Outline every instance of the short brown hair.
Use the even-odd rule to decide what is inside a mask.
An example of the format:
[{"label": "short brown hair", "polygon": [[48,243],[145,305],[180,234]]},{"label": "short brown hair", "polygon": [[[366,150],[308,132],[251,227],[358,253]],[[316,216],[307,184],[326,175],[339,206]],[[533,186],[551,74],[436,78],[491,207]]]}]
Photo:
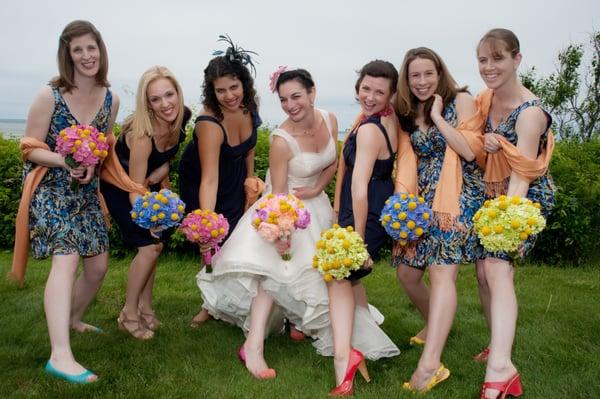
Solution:
[{"label": "short brown hair", "polygon": [[478,51],[481,45],[485,43],[489,44],[493,54],[501,52],[500,46],[511,54],[512,58],[513,58],[520,53],[520,44],[516,35],[510,30],[502,28],[496,28],[487,32],[478,43],[477,50]]},{"label": "short brown hair", "polygon": [[398,74],[393,64],[387,61],[379,60],[373,60],[362,67],[359,72],[359,76],[356,82],[355,87],[356,93],[358,93],[360,85],[362,81],[365,76],[369,76],[377,78],[381,77],[386,78],[390,80],[390,94],[395,93],[398,79]]},{"label": "short brown hair", "polygon": [[64,29],[59,39],[59,45],[57,53],[57,59],[59,75],[51,80],[50,83],[53,87],[63,88],[68,92],[77,87],[74,81],[74,67],[72,59],[70,55],[70,43],[74,38],[89,34],[93,35],[100,52],[100,62],[98,71],[95,78],[97,84],[104,87],[109,87],[110,85],[107,79],[108,65],[108,58],[105,44],[100,33],[90,21],[80,20],[76,20],[69,23]]}]

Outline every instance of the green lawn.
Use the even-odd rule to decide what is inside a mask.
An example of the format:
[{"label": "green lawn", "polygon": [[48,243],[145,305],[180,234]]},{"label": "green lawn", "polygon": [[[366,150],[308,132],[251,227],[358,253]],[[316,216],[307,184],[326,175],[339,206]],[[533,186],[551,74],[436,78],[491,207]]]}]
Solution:
[{"label": "green lawn", "polygon": [[[112,260],[106,280],[97,298],[88,311],[86,321],[105,329],[105,334],[72,334],[72,346],[77,358],[100,376],[100,382],[87,386],[73,386],[45,375],[42,368],[49,355],[49,348],[42,299],[49,261],[31,261],[25,288],[20,290],[0,278],[0,397],[90,397],[247,398],[325,398],[334,384],[332,360],[316,354],[309,342],[295,343],[285,336],[270,337],[266,344],[266,360],[278,371],[278,378],[270,381],[255,381],[237,360],[236,349],[244,341],[240,329],[212,320],[196,331],[188,327],[188,322],[198,308],[200,300],[194,277],[198,267],[194,260],[164,256],[159,268],[155,290],[155,308],[164,325],[150,342],[138,342],[117,329],[116,319],[123,301],[128,260]],[[600,396],[600,267],[564,269],[524,265],[516,273],[520,313],[514,356],[515,363],[521,370],[526,398],[595,398]],[[381,262],[375,272],[365,280],[370,299],[387,317],[383,327],[403,352],[396,358],[368,363],[373,383],[368,385],[359,379],[354,394],[361,398],[409,398],[414,396],[400,391],[401,383],[409,378],[418,360],[420,349],[407,346],[408,338],[421,328],[422,323],[395,280],[393,270]],[[443,360],[452,373],[452,377],[429,394],[428,398],[476,398],[484,375],[484,365],[473,362],[470,357],[484,347],[488,337],[484,321],[480,313],[473,266],[465,266],[459,274],[459,309]],[[0,276],[4,276],[9,269],[11,254],[3,251],[0,255]]]}]

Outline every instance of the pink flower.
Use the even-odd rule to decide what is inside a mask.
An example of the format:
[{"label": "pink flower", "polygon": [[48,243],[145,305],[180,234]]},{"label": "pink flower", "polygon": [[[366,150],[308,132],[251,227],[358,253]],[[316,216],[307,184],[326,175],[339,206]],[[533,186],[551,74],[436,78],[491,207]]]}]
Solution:
[{"label": "pink flower", "polygon": [[298,211],[297,216],[296,227],[300,229],[305,229],[309,224],[311,220],[310,215],[310,213],[304,208],[303,208]]},{"label": "pink flower", "polygon": [[279,227],[273,224],[262,222],[258,227],[258,232],[261,237],[270,242],[273,242],[279,238],[281,232]]},{"label": "pink flower", "polygon": [[286,214],[279,217],[278,222],[279,226],[281,230],[286,232],[290,232],[294,229],[295,225],[293,218],[289,215]]},{"label": "pink flower", "polygon": [[279,66],[270,76],[269,90],[273,93],[276,91],[276,87],[277,81],[280,75],[287,70],[287,66]]}]

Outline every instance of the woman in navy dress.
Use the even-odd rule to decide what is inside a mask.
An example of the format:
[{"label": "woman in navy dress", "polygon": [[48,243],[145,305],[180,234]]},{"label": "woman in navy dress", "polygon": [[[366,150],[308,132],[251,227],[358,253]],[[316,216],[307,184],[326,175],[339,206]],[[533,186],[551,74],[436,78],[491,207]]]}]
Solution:
[{"label": "woman in navy dress", "polygon": [[[119,106],[118,96],[112,94],[106,79],[108,64],[106,48],[100,34],[92,24],[86,21],[73,21],[66,26],[60,37],[58,52],[59,75],[40,91],[29,111],[24,138],[36,139],[47,144],[49,149],[36,148],[30,153],[24,166],[24,177],[39,165],[49,168],[33,194],[29,210],[29,225],[32,254],[37,259],[52,257],[52,265],[45,288],[44,303],[52,352],[46,366],[46,372],[73,383],[90,383],[98,378],[74,359],[70,346],[69,327],[79,332],[100,330],[81,321],[82,315],[100,288],[107,269],[108,255],[108,234],[97,195],[98,180],[94,167],[80,167],[72,168],[66,164],[64,158],[53,151],[60,131],[72,125],[88,124],[107,134],[111,131]],[[75,192],[69,187],[71,178],[79,181],[81,187]],[[84,270],[77,279],[76,274],[80,258],[83,258]]]},{"label": "woman in navy dress", "polygon": [[392,63],[376,60],[366,64],[361,70],[355,87],[361,113],[355,127],[350,133],[344,145],[343,154],[338,171],[338,180],[334,210],[338,210],[338,223],[342,226],[353,226],[356,231],[365,241],[370,257],[362,268],[354,272],[345,280],[335,280],[328,283],[330,317],[334,344],[334,366],[336,378],[336,387],[329,393],[333,396],[343,396],[353,393],[353,372],[364,359],[362,352],[352,348],[352,341],[355,307],[368,307],[365,291],[359,279],[370,273],[374,259],[378,259],[380,250],[389,240],[378,219],[385,202],[393,192],[394,186],[391,176],[393,170],[398,142],[398,123],[390,101],[396,90],[397,72]]},{"label": "woman in navy dress", "polygon": [[[443,60],[431,49],[420,47],[407,51],[400,72],[396,106],[402,128],[408,134],[416,159],[418,193],[433,210],[430,228],[416,243],[416,247],[408,248],[399,246],[395,248],[394,264],[398,267],[397,276],[408,296],[427,322],[427,326],[419,333],[410,339],[410,343],[424,345],[424,349],[416,369],[405,388],[417,391],[428,390],[448,377],[450,373],[441,363],[441,355],[455,315],[457,300],[455,282],[460,264],[475,261],[478,241],[473,226],[472,218],[483,202],[483,185],[481,168],[484,158],[483,139],[479,130],[467,131],[461,123],[472,118],[476,111],[474,99],[464,88],[460,88],[449,72]],[[440,193],[438,188],[445,187],[440,180],[443,175],[442,171],[453,158],[460,164],[459,173],[460,188],[452,198],[449,193]],[[447,194],[443,201],[456,203],[455,215],[437,208],[435,198]],[[421,278],[427,268],[431,283],[431,295]],[[399,163],[397,168],[410,167]]]},{"label": "woman in navy dress", "polygon": [[[244,211],[246,201],[245,180],[254,176],[254,150],[257,140],[257,130],[261,123],[258,113],[258,102],[253,78],[244,63],[243,55],[232,43],[229,51],[234,57],[218,56],[212,59],[204,71],[203,100],[203,110],[196,119],[193,139],[186,147],[180,161],[179,169],[180,195],[186,206],[186,212],[201,208],[223,214],[229,223],[229,233],[233,231]],[[209,318],[207,310],[202,308],[191,322],[192,327],[197,327]]]},{"label": "woman in navy dress", "polygon": [[[115,150],[121,165],[132,181],[145,186],[152,192],[160,189],[159,182],[168,177],[170,160],[176,155],[180,144],[185,138],[184,126],[191,113],[185,111],[181,89],[173,74],[166,67],[156,66],[147,70],[140,79],[136,99],[136,110],[124,123],[123,130],[115,145]],[[127,192],[103,180],[101,189],[112,217],[120,227],[122,238],[127,246],[137,248],[137,253],[133,260],[129,269],[125,303],[118,319],[118,326],[137,339],[145,340],[153,337],[153,332],[161,323],[155,316],[152,304],[152,295],[158,258],[164,245],[152,237],[149,231],[138,226],[132,221],[130,214],[133,202],[139,194]]]}]

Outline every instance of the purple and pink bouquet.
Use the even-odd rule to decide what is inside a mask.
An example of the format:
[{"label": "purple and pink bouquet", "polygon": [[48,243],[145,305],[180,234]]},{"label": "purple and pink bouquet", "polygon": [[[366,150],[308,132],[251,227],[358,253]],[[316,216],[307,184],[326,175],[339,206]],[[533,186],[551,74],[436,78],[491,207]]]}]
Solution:
[{"label": "purple and pink bouquet", "polygon": [[181,223],[179,230],[185,234],[187,240],[202,246],[208,247],[208,250],[203,253],[203,261],[207,268],[207,272],[211,272],[212,252],[214,250],[216,254],[220,249],[219,245],[227,235],[229,230],[229,224],[226,218],[222,215],[212,211],[197,209],[188,214]]},{"label": "purple and pink bouquet", "polygon": [[[100,164],[104,158],[108,155],[109,146],[105,135],[94,127],[89,125],[73,125],[62,130],[57,139],[55,151],[65,158],[65,162],[69,167],[74,168],[81,166],[88,167]],[[80,184],[75,180],[71,180],[71,190],[77,190]]]},{"label": "purple and pink bouquet", "polygon": [[185,209],[185,204],[180,199],[178,195],[167,189],[162,189],[158,192],[148,192],[141,196],[136,198],[130,213],[132,220],[139,226],[150,231],[155,238],[160,238],[160,232],[171,227],[178,225],[183,216]]},{"label": "purple and pink bouquet", "polygon": [[279,240],[287,244],[288,250],[282,255],[282,259],[287,260],[291,260],[291,255],[289,251],[291,235],[295,229],[305,229],[309,224],[311,219],[310,214],[300,199],[290,194],[268,194],[259,200],[252,222],[253,227],[255,228],[261,237],[270,242],[274,242]]}]

